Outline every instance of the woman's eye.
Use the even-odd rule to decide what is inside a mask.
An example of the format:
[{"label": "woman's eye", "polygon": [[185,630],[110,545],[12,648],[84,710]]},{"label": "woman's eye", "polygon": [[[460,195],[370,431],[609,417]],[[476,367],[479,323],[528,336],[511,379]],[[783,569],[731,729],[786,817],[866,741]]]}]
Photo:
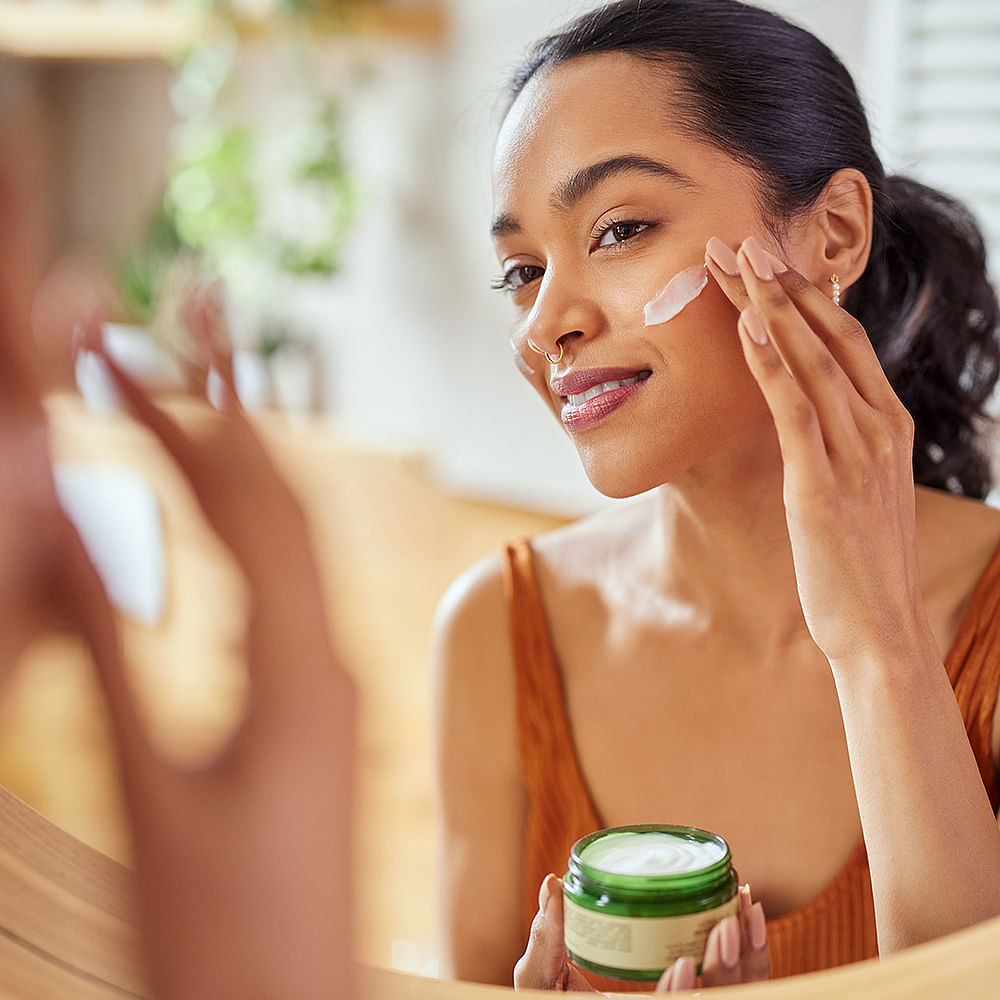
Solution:
[{"label": "woman's eye", "polygon": [[532,265],[520,265],[510,269],[492,283],[492,287],[498,290],[510,292],[518,290],[538,279],[544,271],[540,266]]},{"label": "woman's eye", "polygon": [[601,247],[622,244],[645,230],[651,228],[651,223],[636,221],[612,223],[601,235],[598,243]]}]

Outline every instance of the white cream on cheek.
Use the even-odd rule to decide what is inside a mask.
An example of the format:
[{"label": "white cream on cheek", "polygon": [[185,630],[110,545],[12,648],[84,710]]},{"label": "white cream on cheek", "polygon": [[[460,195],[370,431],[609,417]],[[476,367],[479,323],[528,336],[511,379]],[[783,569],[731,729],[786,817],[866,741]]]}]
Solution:
[{"label": "white cream on cheek", "polygon": [[667,833],[649,832],[622,834],[601,839],[584,849],[579,859],[586,865],[609,873],[644,876],[671,875],[698,871],[720,861],[725,855],[724,848],[719,843],[694,841]]},{"label": "white cream on cheek", "polygon": [[644,317],[646,326],[660,325],[672,319],[701,294],[708,282],[708,271],[703,263],[685,269],[676,274],[658,294],[644,306]]}]

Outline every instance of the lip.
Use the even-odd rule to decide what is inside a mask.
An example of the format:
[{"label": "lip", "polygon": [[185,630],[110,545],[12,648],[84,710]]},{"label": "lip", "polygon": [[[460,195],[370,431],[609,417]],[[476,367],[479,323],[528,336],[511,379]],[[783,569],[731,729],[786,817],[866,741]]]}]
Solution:
[{"label": "lip", "polygon": [[608,368],[573,372],[559,378],[553,378],[550,384],[553,390],[564,399],[560,417],[565,427],[571,431],[580,431],[596,426],[627,402],[635,393],[640,391],[649,377],[606,391],[578,405],[573,405],[564,397],[581,393],[604,382],[622,380],[635,377],[649,369],[612,369]]}]

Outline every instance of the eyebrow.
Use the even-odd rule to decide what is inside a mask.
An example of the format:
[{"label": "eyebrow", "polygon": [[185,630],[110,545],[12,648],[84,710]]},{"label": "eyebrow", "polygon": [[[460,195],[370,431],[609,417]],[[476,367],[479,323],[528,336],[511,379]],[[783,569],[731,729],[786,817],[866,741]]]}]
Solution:
[{"label": "eyebrow", "polygon": [[[667,180],[684,187],[697,187],[696,182],[681,171],[665,163],[641,155],[628,154],[610,158],[580,169],[558,186],[551,200],[552,207],[559,211],[567,211],[599,185],[614,176],[629,173],[645,174]],[[496,238],[515,234],[521,231],[521,226],[517,219],[508,213],[502,213],[493,220],[490,231],[492,237]]]}]

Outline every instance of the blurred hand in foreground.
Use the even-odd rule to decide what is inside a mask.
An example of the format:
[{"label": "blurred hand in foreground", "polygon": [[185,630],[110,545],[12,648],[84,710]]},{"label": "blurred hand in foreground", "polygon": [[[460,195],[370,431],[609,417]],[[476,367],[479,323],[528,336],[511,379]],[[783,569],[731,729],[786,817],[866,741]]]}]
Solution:
[{"label": "blurred hand in foreground", "polygon": [[119,392],[134,416],[154,434],[187,479],[210,525],[230,550],[246,578],[250,605],[246,647],[248,694],[245,716],[233,737],[213,762],[196,770],[174,768],[157,754],[127,708],[118,731],[123,777],[132,816],[139,897],[153,980],[161,1000],[255,996],[310,998],[353,995],[350,821],[355,757],[354,691],[329,635],[322,590],[303,513],[256,436],[236,396],[231,360],[216,298],[199,293],[188,306],[188,323],[208,362],[218,416],[198,436],[185,432],[104,354]]},{"label": "blurred hand in foreground", "polygon": [[102,357],[131,413],[155,435],[187,479],[209,523],[231,552],[246,579],[250,607],[245,652],[249,686],[245,715],[230,741],[212,761],[197,768],[178,768],[154,748],[128,686],[114,617],[102,585],[56,498],[44,414],[30,350],[21,328],[5,322],[0,329],[0,677],[6,678],[26,644],[52,624],[79,630],[91,652],[109,709],[133,838],[139,913],[152,990],[159,1000],[218,1000],[225,997],[352,997],[354,993],[350,829],[355,753],[354,689],[333,647],[304,515],[257,438],[236,398],[217,308],[201,295],[191,303],[188,319],[212,369],[219,412],[200,433],[188,433],[156,405],[103,351],[98,321],[85,323],[82,340]]}]

